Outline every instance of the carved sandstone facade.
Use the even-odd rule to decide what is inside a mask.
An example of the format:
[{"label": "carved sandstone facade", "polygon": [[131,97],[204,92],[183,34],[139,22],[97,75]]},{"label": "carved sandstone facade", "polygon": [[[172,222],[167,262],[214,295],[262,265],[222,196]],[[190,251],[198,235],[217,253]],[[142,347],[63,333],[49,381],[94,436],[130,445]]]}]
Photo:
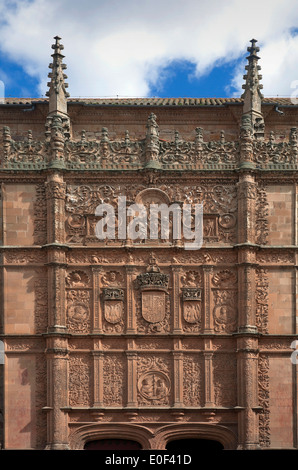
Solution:
[{"label": "carved sandstone facade", "polygon": [[[67,96],[61,42],[56,38],[47,100],[8,100],[0,108],[0,118],[3,129],[1,144],[1,337],[6,354],[0,391],[3,417],[2,443],[5,449],[83,449],[86,443],[93,440],[120,437],[137,441],[145,449],[165,449],[169,441],[183,437],[217,440],[227,449],[297,448],[297,367],[292,361],[292,343],[297,337],[297,247],[298,187],[297,106],[286,100],[264,99],[260,92],[256,40],[250,47],[243,95],[240,99],[208,100],[73,100]],[[96,206],[108,202],[115,210],[117,231],[121,226],[117,202],[124,195],[128,204],[203,204],[203,246],[197,250],[185,250],[185,241],[167,237],[132,239],[128,237],[100,240],[96,237]],[[276,112],[277,104],[285,111],[283,116]]]}]

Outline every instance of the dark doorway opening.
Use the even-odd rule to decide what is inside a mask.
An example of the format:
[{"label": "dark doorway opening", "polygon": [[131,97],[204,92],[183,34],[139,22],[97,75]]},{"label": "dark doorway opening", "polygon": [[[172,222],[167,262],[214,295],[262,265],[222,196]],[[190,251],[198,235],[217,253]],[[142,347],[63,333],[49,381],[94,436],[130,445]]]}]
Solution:
[{"label": "dark doorway opening", "polygon": [[100,439],[102,440],[91,441],[86,443],[84,447],[84,450],[105,450],[109,451],[120,450],[142,450],[142,446],[137,442],[132,440],[120,439]]},{"label": "dark doorway opening", "polygon": [[178,440],[169,441],[166,446],[166,450],[173,452],[188,451],[193,451],[197,452],[202,451],[217,451],[224,450],[223,445],[219,442],[214,440],[202,439],[182,439]]}]

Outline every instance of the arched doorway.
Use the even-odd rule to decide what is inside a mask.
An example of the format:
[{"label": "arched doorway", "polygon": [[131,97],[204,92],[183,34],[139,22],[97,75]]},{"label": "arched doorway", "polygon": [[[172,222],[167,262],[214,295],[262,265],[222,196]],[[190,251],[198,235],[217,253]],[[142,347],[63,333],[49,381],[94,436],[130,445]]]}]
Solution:
[{"label": "arched doorway", "polygon": [[107,451],[138,450],[142,450],[141,444],[136,441],[124,439],[101,439],[87,442],[84,447],[84,450],[103,450]]},{"label": "arched doorway", "polygon": [[219,442],[215,440],[205,439],[181,439],[177,440],[173,440],[167,443],[166,450],[173,452],[196,451],[194,452],[207,451],[220,451],[224,449],[223,445]]}]

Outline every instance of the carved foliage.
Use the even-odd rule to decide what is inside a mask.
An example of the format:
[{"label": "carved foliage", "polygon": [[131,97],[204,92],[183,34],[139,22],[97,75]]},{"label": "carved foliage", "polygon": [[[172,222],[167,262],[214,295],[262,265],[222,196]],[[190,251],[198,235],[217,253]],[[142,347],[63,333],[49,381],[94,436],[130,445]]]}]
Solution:
[{"label": "carved foliage", "polygon": [[269,232],[268,225],[268,217],[269,213],[267,196],[265,188],[259,185],[257,188],[256,209],[256,226],[255,231],[256,243],[262,245],[266,245],[268,237]]},{"label": "carved foliage", "polygon": [[258,268],[256,271],[256,325],[260,333],[268,333],[268,315],[269,289],[268,270],[264,268]]},{"label": "carved foliage", "polygon": [[48,280],[46,274],[43,270],[37,270],[37,278],[34,282],[35,296],[35,314],[34,318],[36,331],[38,333],[43,333],[46,329],[47,325],[48,299]]},{"label": "carved foliage", "polygon": [[91,366],[90,362],[86,356],[80,355],[72,356],[71,354],[70,358],[69,369],[69,402],[70,406],[90,406],[90,397],[91,383],[90,383],[92,375],[91,372]]},{"label": "carved foliage", "polygon": [[46,193],[45,186],[42,184],[36,186],[36,197],[34,203],[34,230],[33,234],[34,240],[34,244],[39,245],[44,245],[47,241],[47,214]]},{"label": "carved foliage", "polygon": [[269,360],[268,356],[260,355],[259,357],[258,380],[258,387],[259,405],[263,408],[259,416],[259,442],[261,447],[270,447],[270,421],[269,386]]},{"label": "carved foliage", "polygon": [[204,382],[202,362],[198,355],[193,355],[183,354],[183,399],[184,405],[189,406],[203,406],[203,391],[202,386]]},{"label": "carved foliage", "polygon": [[104,405],[109,406],[119,406],[124,405],[126,399],[125,388],[126,371],[125,360],[120,355],[112,354],[104,357],[104,363],[103,369],[104,377],[103,375],[104,401]]}]

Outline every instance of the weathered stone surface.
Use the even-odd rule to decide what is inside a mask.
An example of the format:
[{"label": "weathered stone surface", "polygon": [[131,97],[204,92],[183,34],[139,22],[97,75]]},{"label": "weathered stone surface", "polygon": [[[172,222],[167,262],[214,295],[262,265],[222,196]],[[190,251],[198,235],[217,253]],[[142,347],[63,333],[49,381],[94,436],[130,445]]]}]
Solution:
[{"label": "weathered stone surface", "polygon": [[[297,338],[297,219],[298,215],[297,146],[297,105],[286,108],[282,124],[272,102],[261,97],[259,80],[251,82],[258,68],[255,41],[251,45],[243,97],[238,100],[170,100],[163,107],[157,99],[146,102],[96,101],[85,107],[82,101],[66,99],[60,39],[56,38],[48,100],[32,101],[35,109],[25,114],[20,106],[0,107],[3,136],[0,146],[1,197],[0,201],[1,279],[2,284],[0,334],[5,350],[0,404],[5,424],[1,438],[5,449],[83,449],[87,441],[119,437],[137,441],[145,449],[164,449],[170,440],[186,437],[216,439],[227,449],[297,448],[297,390],[291,344]],[[186,236],[175,238],[171,219],[168,238],[163,236],[159,220],[156,238],[148,238],[148,225],[138,240],[122,230],[125,224],[118,205],[120,197],[126,197],[127,204],[161,205],[203,204],[203,246],[198,250],[185,250]],[[116,225],[115,239],[98,239],[96,209],[102,202],[114,208]]]}]

